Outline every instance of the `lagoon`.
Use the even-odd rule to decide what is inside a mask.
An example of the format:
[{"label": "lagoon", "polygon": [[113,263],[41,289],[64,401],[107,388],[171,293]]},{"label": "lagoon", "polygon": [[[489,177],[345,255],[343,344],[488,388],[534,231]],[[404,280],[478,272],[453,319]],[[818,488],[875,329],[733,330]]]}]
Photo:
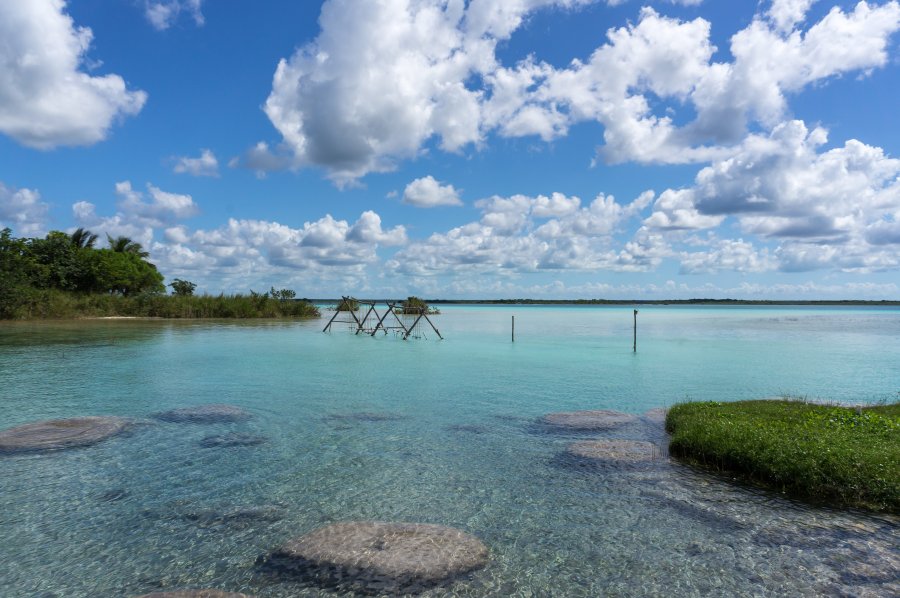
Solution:
[{"label": "lagoon", "polygon": [[[345,326],[323,335],[329,311],[320,320],[293,322],[110,321],[3,323],[0,328],[0,429],[42,419],[101,414],[144,418],[161,411],[211,403],[233,404],[253,413],[250,421],[204,425],[156,422],[89,448],[0,458],[0,596],[126,596],[181,587],[213,587],[263,596],[336,596],[343,591],[273,574],[257,565],[258,558],[288,539],[329,523],[350,520],[407,521],[450,525],[481,538],[492,554],[488,568],[428,595],[490,596],[815,595],[834,593],[893,595],[898,590],[897,520],[892,517],[814,509],[664,461],[641,467],[587,468],[564,457],[570,442],[595,437],[665,441],[659,423],[646,419],[600,435],[560,434],[536,424],[546,412],[612,408],[637,415],[687,399],[724,401],[786,395],[849,403],[896,401],[900,392],[900,308],[844,307],[645,306],[638,309],[638,353],[632,353],[632,310],[621,306],[446,306],[434,320],[446,340],[354,336]],[[244,446],[218,446],[207,439],[232,433],[266,440]],[[510,343],[510,316],[516,315],[516,343]]]}]

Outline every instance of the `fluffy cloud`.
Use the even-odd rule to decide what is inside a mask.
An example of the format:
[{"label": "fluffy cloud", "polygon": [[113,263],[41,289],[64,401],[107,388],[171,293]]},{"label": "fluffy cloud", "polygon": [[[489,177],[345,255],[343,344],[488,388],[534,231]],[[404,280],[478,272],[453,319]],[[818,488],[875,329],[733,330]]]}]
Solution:
[{"label": "fluffy cloud", "polygon": [[197,26],[203,26],[206,22],[201,10],[202,0],[145,0],[145,16],[154,28],[160,31],[166,30],[174,24],[182,12],[188,13],[194,21]]},{"label": "fluffy cloud", "polygon": [[592,0],[474,0],[467,4],[460,0],[389,0],[361,3],[350,0],[330,0],[324,3],[319,21],[322,31],[314,41],[278,63],[264,111],[281,134],[291,167],[314,165],[326,167],[331,178],[342,185],[367,173],[394,169],[396,161],[417,156],[425,142],[435,136],[441,148],[451,152],[482,141],[481,106],[486,91],[469,86],[468,79],[496,70],[495,46],[514,32],[529,12],[545,6],[575,6]]},{"label": "fluffy cloud", "polygon": [[362,276],[366,267],[378,259],[376,250],[380,246],[400,245],[406,242],[406,231],[401,225],[384,231],[379,214],[366,210],[354,224],[327,215],[317,221],[307,222],[300,228],[294,228],[277,222],[229,219],[227,224],[217,229],[189,231],[183,227],[172,227],[165,230],[163,242],[154,244],[154,256],[158,253],[163,264],[171,265],[176,272],[208,275],[212,272],[226,280],[233,276],[245,275],[244,284],[271,276],[278,271],[303,272],[320,276]]},{"label": "fluffy cloud", "polygon": [[[827,142],[827,132],[821,128],[810,130],[799,120],[777,125],[770,134],[749,136],[732,157],[715,162],[698,173],[693,188],[664,191],[655,202],[653,212],[644,222],[650,228],[665,231],[715,228],[731,216],[745,234],[783,242],[776,252],[782,270],[801,271],[826,268],[854,271],[869,271],[896,268],[900,262],[895,248],[900,242],[900,160],[886,156],[882,149],[853,140],[827,151],[818,149]],[[709,258],[721,263],[728,257],[721,251],[716,255],[684,259],[682,263],[684,271],[708,271]],[[747,262],[747,270],[752,272],[754,264],[768,264],[770,256],[762,255]],[[734,245],[728,249],[733,254],[738,245]]]},{"label": "fluffy cloud", "polygon": [[33,235],[43,231],[45,227],[48,205],[41,201],[41,197],[37,190],[8,188],[0,181],[0,228],[10,227],[15,235]]},{"label": "fluffy cloud", "polygon": [[182,157],[176,158],[176,162],[174,168],[174,173],[184,173],[198,176],[219,177],[218,161],[212,151],[208,149],[203,149],[200,156],[196,158]]},{"label": "fluffy cloud", "polygon": [[402,202],[413,206],[426,208],[442,206],[457,206],[462,205],[458,192],[452,185],[442,185],[429,175],[410,182],[406,187],[403,194]]},{"label": "fluffy cloud", "polygon": [[586,62],[575,58],[568,67],[556,68],[532,56],[511,67],[500,63],[495,52],[497,44],[509,38],[532,11],[549,6],[574,7],[589,0],[444,1],[432,0],[371,2],[362,7],[350,0],[329,0],[322,8],[320,36],[278,65],[265,111],[284,139],[275,154],[258,146],[246,159],[256,169],[320,165],[341,185],[369,173],[393,169],[397,161],[417,157],[432,138],[446,152],[484,144],[492,131],[508,137],[537,136],[547,141],[565,135],[577,122],[594,121],[604,126],[600,157],[608,162],[687,163],[725,158],[746,134],[751,123],[772,127],[786,116],[786,96],[815,83],[850,72],[866,72],[886,64],[888,39],[900,26],[900,5],[894,0],[877,7],[861,1],[848,13],[835,6],[818,24],[799,30],[813,0],[778,0],[731,39],[732,62],[712,62],[716,49],[710,42],[710,23],[700,18],[683,22],[644,7],[637,23],[608,31],[608,42],[595,50]]},{"label": "fluffy cloud", "polygon": [[653,193],[645,193],[628,205],[618,204],[613,197],[600,194],[587,207],[582,207],[580,198],[554,193],[549,196],[496,196],[478,201],[474,204],[483,212],[481,219],[413,243],[400,251],[386,264],[390,269],[412,276],[430,276],[450,273],[483,272],[505,274],[532,272],[544,270],[589,270],[644,271],[654,267],[671,252],[662,235],[646,229],[639,230],[630,241],[617,251],[613,246],[613,235],[626,220],[638,214],[652,202]]},{"label": "fluffy cloud", "polygon": [[118,211],[113,216],[101,216],[97,214],[95,204],[85,201],[79,201],[72,206],[74,219],[79,226],[90,229],[96,233],[114,236],[126,236],[140,243],[146,248],[150,248],[154,237],[154,230],[166,226],[171,226],[198,213],[198,208],[190,195],[179,194],[163,191],[151,184],[147,184],[149,199],[142,193],[133,189],[130,182],[126,181],[115,184]]},{"label": "fluffy cloud", "polygon": [[[813,83],[849,72],[870,70],[886,64],[888,39],[900,26],[900,7],[895,0],[874,8],[862,1],[849,14],[836,7],[805,32],[794,29],[811,3],[794,1],[774,4],[769,21],[758,18],[731,38],[732,63],[709,62],[716,48],[709,42],[710,24],[702,19],[684,22],[662,16],[650,8],[643,9],[639,23],[608,32],[609,43],[597,49],[586,63],[575,60],[570,67],[557,70],[529,61],[516,67],[516,75],[505,75],[509,79],[531,76],[522,89],[532,87],[517,110],[529,109],[534,135],[549,130],[555,135],[563,135],[571,124],[590,119],[604,124],[604,144],[599,155],[608,162],[637,161],[659,163],[701,162],[727,156],[731,145],[742,140],[751,121],[768,127],[778,123],[786,113],[786,94],[796,92]],[[685,125],[676,126],[670,114],[684,113],[684,105],[693,109],[697,116]],[[515,114],[506,112],[497,118],[516,123]],[[519,135],[530,131],[506,129],[500,131],[508,135]],[[543,118],[534,117],[537,109]]]},{"label": "fluffy cloud", "polygon": [[767,14],[769,18],[775,26],[777,30],[784,32],[792,30],[796,24],[802,21],[810,7],[817,0],[773,0]]},{"label": "fluffy cloud", "polygon": [[297,227],[271,221],[232,219],[218,228],[193,230],[181,222],[198,211],[191,196],[163,191],[150,184],[146,193],[137,192],[128,181],[116,184],[117,212],[111,216],[98,215],[94,204],[84,201],[75,203],[72,208],[75,222],[100,234],[124,235],[140,243],[150,251],[152,261],[170,277],[189,277],[204,288],[223,289],[268,288],[271,284],[286,285],[296,280],[321,284],[325,281],[337,281],[335,288],[360,288],[360,282],[366,279],[366,269],[378,261],[378,248],[404,245],[408,240],[404,226],[384,227],[380,216],[372,211],[365,211],[353,223],[327,215]]},{"label": "fluffy cloud", "polygon": [[128,180],[116,184],[116,193],[119,198],[118,206],[120,210],[134,219],[140,220],[152,226],[158,226],[191,217],[198,213],[198,208],[190,195],[172,193],[163,191],[151,184],[146,185],[150,196],[150,202],[145,201],[143,194],[134,190]]},{"label": "fluffy cloud", "polygon": [[26,2],[0,2],[0,79],[0,131],[29,147],[46,149],[61,145],[89,145],[105,139],[114,120],[121,117],[138,114],[148,97],[144,91],[130,91],[119,75],[91,76],[81,70],[92,39],[90,28],[76,26],[66,13],[64,0],[30,0]]},{"label": "fluffy cloud", "polygon": [[745,273],[750,272],[762,272],[773,270],[777,267],[777,261],[770,256],[767,249],[758,250],[753,244],[742,239],[735,240],[721,240],[710,251],[702,252],[686,252],[681,254],[681,272],[689,274],[713,273],[725,270]]}]

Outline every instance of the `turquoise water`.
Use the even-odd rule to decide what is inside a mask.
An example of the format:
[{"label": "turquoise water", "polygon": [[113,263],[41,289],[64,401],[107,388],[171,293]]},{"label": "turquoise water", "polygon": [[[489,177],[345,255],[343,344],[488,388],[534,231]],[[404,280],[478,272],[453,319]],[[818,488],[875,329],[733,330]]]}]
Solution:
[{"label": "turquoise water", "polygon": [[[255,416],[248,422],[204,425],[155,422],[87,449],[0,457],[0,596],[125,596],[181,587],[213,587],[263,596],[331,596],[343,594],[272,574],[256,565],[258,558],[287,539],[334,521],[369,519],[437,523],[458,527],[479,537],[491,548],[491,565],[470,577],[425,595],[495,596],[806,595],[894,595],[900,588],[896,519],[810,509],[771,495],[733,486],[666,461],[643,468],[579,468],[561,456],[576,436],[552,433],[535,423],[543,413],[581,409],[614,409],[636,414],[685,399],[734,400],[786,394],[853,403],[897,400],[900,392],[900,309],[645,307],[638,315],[638,353],[632,353],[632,311],[626,307],[509,307],[447,307],[434,320],[445,339],[353,336],[344,325],[323,335],[324,322],[246,323],[107,321],[0,325],[0,429],[41,419],[93,415],[147,416],[168,409],[211,403],[241,405]],[[598,436],[665,441],[659,424],[645,420]],[[232,431],[266,438],[259,446],[203,448],[203,438]],[[510,316],[516,315],[516,343],[510,343]],[[379,421],[372,414],[397,417]]]}]

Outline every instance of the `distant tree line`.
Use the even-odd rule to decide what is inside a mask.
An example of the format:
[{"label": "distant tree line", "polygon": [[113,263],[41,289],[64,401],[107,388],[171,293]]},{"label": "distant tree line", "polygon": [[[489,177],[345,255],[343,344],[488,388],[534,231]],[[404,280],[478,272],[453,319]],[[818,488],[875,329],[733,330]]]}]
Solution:
[{"label": "distant tree line", "polygon": [[107,247],[97,247],[98,236],[81,227],[71,234],[53,230],[42,238],[15,238],[8,227],[0,231],[0,319],[25,318],[59,318],[115,315],[157,317],[249,318],[258,317],[310,317],[319,315],[317,309],[307,301],[295,301],[295,291],[287,289],[244,295],[194,296],[195,283],[178,278],[169,283],[173,295],[165,296],[164,277],[148,259],[149,254],[140,244],[124,236],[114,237],[107,235]]}]

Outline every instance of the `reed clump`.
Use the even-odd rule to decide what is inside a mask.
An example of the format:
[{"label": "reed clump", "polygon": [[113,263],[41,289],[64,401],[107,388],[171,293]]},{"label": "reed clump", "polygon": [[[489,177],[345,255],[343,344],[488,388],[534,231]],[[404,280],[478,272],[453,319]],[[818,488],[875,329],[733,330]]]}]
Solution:
[{"label": "reed clump", "polygon": [[124,296],[111,294],[75,293],[50,289],[40,290],[31,290],[16,307],[15,312],[9,315],[9,319],[62,319],[108,317],[185,318],[221,319],[240,318],[292,318],[319,317],[319,311],[316,306],[305,300],[277,299],[262,293],[220,295],[166,295],[154,293]]},{"label": "reed clump", "polygon": [[785,399],[730,402],[689,402],[676,405],[669,410],[666,420],[666,430],[671,434],[670,453],[677,458],[708,469],[736,476],[808,502],[900,514],[900,403],[861,407],[827,405]]}]

